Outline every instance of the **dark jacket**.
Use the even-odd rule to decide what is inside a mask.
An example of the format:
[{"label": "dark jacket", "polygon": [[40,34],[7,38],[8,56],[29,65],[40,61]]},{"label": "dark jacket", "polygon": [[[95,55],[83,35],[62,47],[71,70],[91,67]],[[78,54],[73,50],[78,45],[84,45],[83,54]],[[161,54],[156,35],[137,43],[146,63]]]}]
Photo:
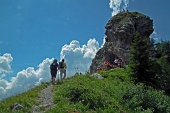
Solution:
[{"label": "dark jacket", "polygon": [[51,71],[57,71],[58,65],[58,63],[57,62],[53,62],[50,66]]}]

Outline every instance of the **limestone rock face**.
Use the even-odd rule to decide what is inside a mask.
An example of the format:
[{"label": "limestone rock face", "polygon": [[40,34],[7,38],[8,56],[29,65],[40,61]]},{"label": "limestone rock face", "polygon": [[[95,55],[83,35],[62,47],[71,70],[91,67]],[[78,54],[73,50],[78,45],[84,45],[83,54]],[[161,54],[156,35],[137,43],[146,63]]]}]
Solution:
[{"label": "limestone rock face", "polygon": [[121,57],[123,61],[124,65],[128,63],[128,58],[129,50],[131,47],[131,43],[133,39],[133,38],[137,31],[141,34],[142,38],[147,39],[149,44],[150,40],[149,36],[152,34],[153,30],[154,32],[153,25],[153,20],[151,20],[148,16],[141,14],[137,12],[121,12],[111,18],[108,22],[105,27],[106,29],[105,36],[106,34],[105,42],[104,46],[97,52],[95,57],[92,61],[90,68],[90,72],[96,72],[98,66],[99,67],[103,67],[103,64],[107,59],[112,65],[115,58],[116,57]]}]

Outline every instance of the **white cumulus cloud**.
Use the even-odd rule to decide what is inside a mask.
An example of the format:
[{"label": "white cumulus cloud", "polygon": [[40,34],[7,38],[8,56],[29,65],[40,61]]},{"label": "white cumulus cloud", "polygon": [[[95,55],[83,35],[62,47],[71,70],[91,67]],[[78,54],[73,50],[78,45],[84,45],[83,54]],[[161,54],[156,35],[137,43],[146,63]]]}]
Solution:
[{"label": "white cumulus cloud", "polygon": [[129,4],[129,0],[110,0],[110,1],[109,5],[112,10],[113,8],[112,16],[114,16],[115,15],[123,9],[126,10]]},{"label": "white cumulus cloud", "polygon": [[11,55],[12,54],[6,53],[2,56],[0,56],[0,78],[6,75],[4,74],[6,73],[10,73],[12,71],[11,68],[11,63],[13,59]]},{"label": "white cumulus cloud", "polygon": [[[21,71],[17,73],[16,77],[13,77],[10,82],[9,82],[4,79],[0,79],[0,100],[1,100],[5,98],[9,97],[13,95],[21,93],[28,90],[36,85],[38,85],[42,83],[42,82],[46,82],[51,80],[51,78],[49,66],[52,63],[53,59],[46,58],[46,59],[42,61],[43,62],[38,65],[38,69],[36,70],[32,67],[28,67],[28,68]],[[9,56],[4,58],[6,58],[6,61],[11,61],[12,57],[10,54],[4,54],[3,56]],[[3,57],[1,56],[1,61]],[[4,69],[8,69],[8,70],[10,69],[6,68]]]},{"label": "white cumulus cloud", "polygon": [[76,73],[74,72],[79,72],[83,73],[88,70],[89,67],[93,58],[95,57],[95,55],[99,48],[99,43],[94,39],[90,39],[87,43],[87,45],[82,45],[82,47],[80,47],[80,45],[79,41],[75,40],[72,41],[69,45],[65,44],[62,48],[60,55],[60,57],[65,59],[65,61],[67,64],[67,77],[73,76]]}]

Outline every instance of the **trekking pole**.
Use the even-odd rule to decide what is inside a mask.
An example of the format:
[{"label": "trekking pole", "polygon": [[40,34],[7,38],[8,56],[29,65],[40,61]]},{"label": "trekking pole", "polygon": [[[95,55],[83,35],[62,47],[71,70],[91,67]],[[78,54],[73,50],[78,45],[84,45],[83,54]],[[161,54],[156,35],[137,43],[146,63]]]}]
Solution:
[{"label": "trekking pole", "polygon": [[57,81],[59,84],[59,72],[57,71],[58,80]]}]

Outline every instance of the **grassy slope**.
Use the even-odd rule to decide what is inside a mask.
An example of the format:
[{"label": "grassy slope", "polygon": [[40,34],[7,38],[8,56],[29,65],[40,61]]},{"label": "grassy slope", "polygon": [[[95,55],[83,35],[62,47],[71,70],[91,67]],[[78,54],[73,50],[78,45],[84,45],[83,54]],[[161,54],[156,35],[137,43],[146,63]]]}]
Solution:
[{"label": "grassy slope", "polygon": [[[38,96],[41,90],[45,88],[45,87],[49,85],[49,83],[42,83],[42,85],[36,87],[24,93],[20,94],[17,95],[6,99],[0,102],[0,113],[11,113],[11,109],[14,104],[17,103],[22,104],[20,105],[24,106],[25,109],[20,111],[16,111],[16,113],[22,113],[31,112],[32,108],[32,104],[33,105],[39,104],[37,103],[38,97]],[[15,113],[14,111],[13,113]]]},{"label": "grassy slope", "polygon": [[[116,74],[114,75],[116,76],[107,78],[108,79],[100,80],[95,78],[90,75],[82,76],[78,75],[74,76],[74,78],[67,79],[64,84],[55,87],[53,91],[55,96],[54,95],[54,100],[57,105],[54,109],[49,110],[48,113],[52,112],[56,112],[63,113],[67,110],[72,111],[75,109],[81,113],[104,113],[102,112],[111,113],[120,113],[120,111],[124,111],[124,108],[119,103],[120,100],[124,93],[126,87],[121,87],[123,86],[127,86],[128,81],[125,82],[121,80],[127,80],[127,78],[124,72],[121,72],[122,76]],[[106,76],[112,73],[113,76],[113,71],[103,71],[102,74]],[[124,70],[118,70],[120,71],[118,72],[122,71]],[[118,78],[120,77],[121,79]]]},{"label": "grassy slope", "polygon": [[[169,97],[165,96],[163,92],[154,90],[154,89],[145,86],[141,84],[134,85],[132,81],[128,75],[127,70],[118,68],[117,69],[106,71],[100,71],[99,73],[106,78],[101,80],[95,78],[88,74],[84,75],[75,75],[74,77],[66,79],[62,84],[55,85],[53,89],[55,107],[45,112],[48,113],[66,113],[66,110],[73,111],[76,109],[80,113],[126,113],[124,112],[131,113],[151,113],[155,112],[160,113],[162,112],[167,113],[170,111],[169,103],[170,103]],[[5,100],[0,103],[0,112],[7,113],[5,112],[10,112],[9,108],[16,102],[22,104],[26,109],[21,111],[15,112],[20,113],[31,112],[32,105],[37,104],[36,101],[38,97],[38,93],[49,83],[44,83],[44,84],[33,89],[23,94],[18,95]]]}]

